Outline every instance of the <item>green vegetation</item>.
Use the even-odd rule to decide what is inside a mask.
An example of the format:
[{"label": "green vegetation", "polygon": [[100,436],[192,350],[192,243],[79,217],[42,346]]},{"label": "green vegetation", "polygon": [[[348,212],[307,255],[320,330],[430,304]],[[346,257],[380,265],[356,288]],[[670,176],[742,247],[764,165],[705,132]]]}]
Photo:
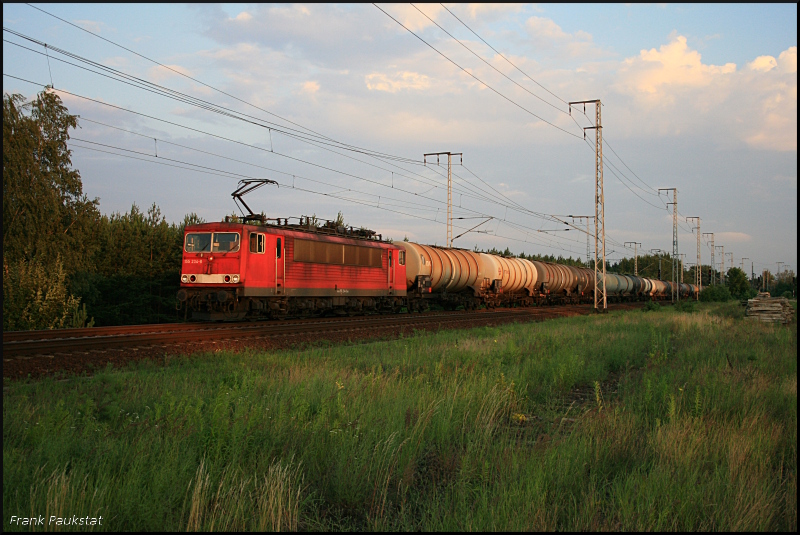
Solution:
[{"label": "green vegetation", "polygon": [[701,302],[723,302],[732,300],[733,296],[727,286],[721,285],[715,285],[711,286],[706,286],[700,291],[699,298]]},{"label": "green vegetation", "polygon": [[651,301],[647,301],[645,305],[643,310],[646,311],[659,311],[663,308],[662,307],[658,302],[650,300]]},{"label": "green vegetation", "polygon": [[734,267],[728,270],[725,283],[732,295],[737,299],[741,299],[749,297],[751,290],[750,284],[746,274],[739,268]]},{"label": "green vegetation", "polygon": [[3,331],[146,323],[178,320],[176,309],[184,224],[201,222],[194,213],[187,216],[182,225],[168,224],[155,203],[144,215],[134,203],[129,213],[100,216],[98,199],[90,200],[84,195],[79,171],[72,168],[71,152],[68,148],[69,130],[78,127],[78,117],[70,114],[55,92],[43,91],[27,104],[21,95],[3,95]]},{"label": "green vegetation", "polygon": [[215,352],[139,364],[123,370],[98,370],[94,377],[7,384],[3,397],[3,521],[8,530],[10,515],[59,514],[104,516],[109,530],[280,529],[327,530],[797,530],[797,329],[743,320],[743,306],[732,303],[702,304],[690,315],[663,306],[658,313],[631,312],[570,318],[541,323],[418,335],[391,341],[277,352]]}]

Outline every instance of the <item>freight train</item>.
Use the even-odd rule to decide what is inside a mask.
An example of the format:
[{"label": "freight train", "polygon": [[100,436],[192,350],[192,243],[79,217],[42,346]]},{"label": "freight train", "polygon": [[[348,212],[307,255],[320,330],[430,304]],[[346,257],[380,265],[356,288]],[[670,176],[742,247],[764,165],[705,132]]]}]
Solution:
[{"label": "freight train", "polygon": [[[435,304],[446,309],[557,304],[592,302],[595,282],[594,270],[584,268],[408,242],[391,243],[372,231],[344,227],[330,221],[320,226],[312,218],[301,218],[298,224],[289,224],[289,219],[263,220],[258,224],[227,222],[188,225],[185,229],[180,288],[177,297],[186,313],[199,320],[235,320],[247,318],[275,318],[292,316],[339,315],[422,311]],[[606,290],[609,301],[668,299],[675,288],[671,282],[633,276],[606,273]],[[695,297],[698,289],[694,284],[675,285],[683,298]]]}]

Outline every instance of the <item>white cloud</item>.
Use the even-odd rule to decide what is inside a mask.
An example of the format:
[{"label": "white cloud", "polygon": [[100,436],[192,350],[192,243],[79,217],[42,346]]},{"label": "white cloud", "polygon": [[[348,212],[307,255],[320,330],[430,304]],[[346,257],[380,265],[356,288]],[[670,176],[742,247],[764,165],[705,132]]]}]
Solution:
[{"label": "white cloud", "polygon": [[74,20],[75,24],[87,30],[97,34],[101,33],[102,27],[106,25],[101,22],[89,20]]},{"label": "white cloud", "polygon": [[789,74],[797,74],[797,47],[793,46],[782,52],[778,59],[779,69],[782,73]]},{"label": "white cloud", "polygon": [[562,30],[560,26],[550,19],[541,17],[534,16],[529,18],[526,22],[526,28],[531,35],[538,39],[560,40],[567,39],[571,36]]},{"label": "white cloud", "polygon": [[752,236],[746,233],[738,232],[716,232],[715,235],[715,240],[718,242],[732,242],[737,243],[748,242],[752,240]]},{"label": "white cloud", "polygon": [[[472,19],[484,19],[488,16],[493,15],[519,12],[523,9],[523,5],[516,3],[471,3],[466,5],[466,9]],[[449,9],[453,10],[453,6]]]},{"label": "white cloud", "polygon": [[[398,20],[405,26],[411,30],[417,32],[433,25],[433,23],[410,4],[392,4],[391,7],[384,7],[385,11]],[[444,8],[438,4],[422,4],[417,7],[431,19],[436,20],[438,16],[444,12]],[[407,32],[398,26],[397,29],[402,32]]]},{"label": "white cloud", "polygon": [[673,35],[669,42],[659,47],[641,51],[639,55],[625,59],[614,69],[608,71],[608,65],[601,66],[603,72],[593,73],[597,77],[608,79],[611,87],[623,97],[632,97],[624,107],[631,120],[626,122],[632,132],[645,127],[665,137],[685,137],[689,131],[695,136],[707,136],[719,146],[733,147],[744,143],[759,150],[780,151],[794,151],[797,145],[797,108],[796,47],[790,47],[776,58],[768,55],[758,56],[741,70],[734,64],[715,65],[703,63],[700,52],[690,47],[685,36]]},{"label": "white cloud", "polygon": [[429,77],[418,73],[405,71],[406,72],[398,72],[393,75],[389,75],[382,73],[374,73],[368,74],[365,78],[366,85],[369,90],[378,91],[383,91],[391,93],[395,93],[401,90],[406,89],[420,90],[430,88],[430,81]]},{"label": "white cloud", "polygon": [[689,48],[686,37],[678,35],[669,44],[663,45],[658,49],[642,50],[639,56],[625,60],[621,78],[618,87],[624,92],[648,94],[658,98],[674,87],[701,87],[710,85],[718,75],[729,75],[736,72],[736,64],[730,63],[720,66],[702,64],[700,53]]},{"label": "white cloud", "polygon": [[771,70],[777,66],[777,62],[775,58],[771,56],[766,55],[757,57],[753,62],[748,63],[748,67],[752,70],[758,71],[767,72]]},{"label": "white cloud", "polygon": [[179,76],[182,74],[188,76],[193,76],[192,72],[188,69],[179,65],[173,64],[172,65],[158,66],[151,67],[148,72],[151,79],[155,80],[157,82],[161,82],[169,78]]},{"label": "white cloud", "polygon": [[525,25],[526,32],[534,49],[538,51],[551,50],[547,55],[555,59],[567,58],[585,61],[611,55],[608,51],[603,50],[594,43],[592,35],[585,31],[579,30],[572,34],[566,32],[552,20],[548,18],[534,16],[527,19]]},{"label": "white cloud", "polygon": [[306,81],[302,86],[301,92],[309,94],[314,94],[318,92],[320,88],[320,84],[316,81]]}]

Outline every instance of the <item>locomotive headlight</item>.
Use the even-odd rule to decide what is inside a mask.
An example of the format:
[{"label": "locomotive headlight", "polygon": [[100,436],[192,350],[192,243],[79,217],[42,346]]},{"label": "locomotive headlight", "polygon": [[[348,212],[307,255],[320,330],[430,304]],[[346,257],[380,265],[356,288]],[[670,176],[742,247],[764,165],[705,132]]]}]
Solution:
[{"label": "locomotive headlight", "polygon": [[189,280],[189,276],[185,274],[183,276],[182,274],[181,280],[183,283],[187,283]]},{"label": "locomotive headlight", "polygon": [[231,282],[231,276],[229,275],[225,275],[224,277],[224,281],[227,283]]},{"label": "locomotive headlight", "polygon": [[196,277],[195,275],[191,275],[189,278],[189,279],[191,282],[195,282],[196,281]]},{"label": "locomotive headlight", "polygon": [[233,283],[238,283],[239,281],[239,275],[235,274],[232,278]]}]

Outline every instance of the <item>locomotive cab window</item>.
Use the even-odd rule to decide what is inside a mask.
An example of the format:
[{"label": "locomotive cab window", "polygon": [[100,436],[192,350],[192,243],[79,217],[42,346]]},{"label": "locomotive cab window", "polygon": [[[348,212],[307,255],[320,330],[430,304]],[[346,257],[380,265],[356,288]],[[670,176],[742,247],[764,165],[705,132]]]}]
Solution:
[{"label": "locomotive cab window", "polygon": [[282,252],[282,242],[281,238],[277,238],[276,253],[276,258],[281,258]]},{"label": "locomotive cab window", "polygon": [[227,252],[235,252],[239,250],[239,234],[234,232],[229,232],[227,233],[213,233],[212,252],[224,253]]},{"label": "locomotive cab window", "polygon": [[211,233],[191,233],[186,235],[185,244],[185,251],[194,253],[209,252],[211,247]]},{"label": "locomotive cab window", "polygon": [[251,253],[263,254],[265,251],[265,234],[250,233],[250,242],[249,247]]},{"label": "locomotive cab window", "polygon": [[399,251],[398,259],[399,265],[405,265],[405,251]]}]

